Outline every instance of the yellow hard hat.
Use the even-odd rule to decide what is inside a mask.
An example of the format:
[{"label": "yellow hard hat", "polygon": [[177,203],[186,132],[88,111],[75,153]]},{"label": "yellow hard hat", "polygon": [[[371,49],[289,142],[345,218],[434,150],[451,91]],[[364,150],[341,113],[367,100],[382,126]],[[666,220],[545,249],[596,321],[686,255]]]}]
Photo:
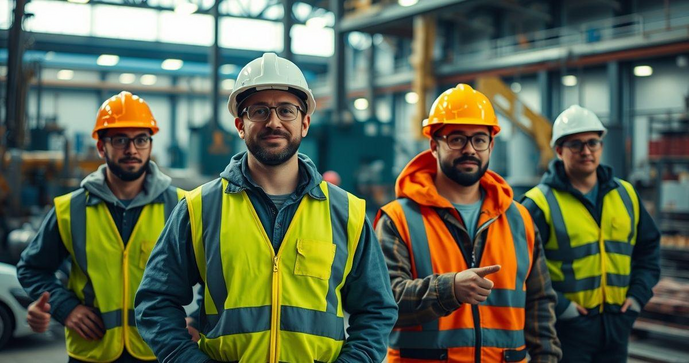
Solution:
[{"label": "yellow hard hat", "polygon": [[426,137],[431,138],[433,133],[439,128],[448,124],[471,125],[483,125],[491,127],[493,136],[497,135],[500,130],[497,118],[492,105],[485,95],[475,90],[471,86],[464,84],[459,84],[455,87],[447,90],[440,95],[432,105],[428,119],[423,120],[423,133]]},{"label": "yellow hard hat", "polygon": [[99,109],[92,135],[93,139],[98,139],[98,131],[111,128],[147,128],[151,130],[152,134],[156,134],[159,130],[157,123],[149,107],[145,101],[138,96],[126,91],[123,91],[117,95],[113,96],[104,102]]}]

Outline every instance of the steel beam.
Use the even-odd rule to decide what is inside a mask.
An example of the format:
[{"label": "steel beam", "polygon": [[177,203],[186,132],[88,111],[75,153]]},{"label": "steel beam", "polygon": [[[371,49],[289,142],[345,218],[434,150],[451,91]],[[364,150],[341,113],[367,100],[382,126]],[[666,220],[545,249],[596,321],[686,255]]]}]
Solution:
[{"label": "steel beam", "polygon": [[[344,33],[353,31],[370,32],[382,25],[390,24],[401,20],[410,19],[416,16],[440,11],[463,4],[477,3],[477,0],[427,0],[419,2],[413,6],[405,7],[398,5],[392,5],[381,8],[370,10],[360,15],[352,16],[342,19],[336,27],[336,31]],[[331,1],[331,10],[334,6],[333,1]]]},{"label": "steel beam", "polygon": [[293,14],[293,10],[294,0],[282,0],[284,8],[283,25],[283,48],[282,57],[292,61],[293,56],[291,48],[292,41],[291,34],[291,30],[294,23],[295,22]]}]

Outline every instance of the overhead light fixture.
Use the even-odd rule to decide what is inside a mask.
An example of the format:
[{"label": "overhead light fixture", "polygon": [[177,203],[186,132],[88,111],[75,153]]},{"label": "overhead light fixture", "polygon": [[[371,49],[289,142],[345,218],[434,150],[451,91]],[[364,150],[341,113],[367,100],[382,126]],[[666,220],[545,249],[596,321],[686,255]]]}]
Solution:
[{"label": "overhead light fixture", "polygon": [[573,75],[567,75],[562,77],[562,84],[569,87],[576,86],[577,84],[577,77]]},{"label": "overhead light fixture", "polygon": [[369,105],[369,101],[365,98],[359,98],[354,101],[354,108],[358,110],[365,110],[367,109]]},{"label": "overhead light fixture", "polygon": [[639,66],[635,66],[634,69],[634,75],[638,77],[647,77],[652,75],[653,73],[653,69],[651,66],[645,65],[641,65]]},{"label": "overhead light fixture", "polygon": [[520,83],[518,82],[514,82],[512,83],[511,83],[510,87],[513,93],[518,93],[521,91],[522,87]]},{"label": "overhead light fixture", "polygon": [[197,5],[184,0],[178,2],[174,9],[174,12],[178,14],[184,15],[188,15],[192,14],[198,10],[198,6]]},{"label": "overhead light fixture", "polygon": [[131,84],[135,82],[136,78],[136,77],[134,74],[130,73],[122,73],[119,77],[119,82],[123,84]]},{"label": "overhead light fixture", "polygon": [[86,4],[91,0],[67,0],[68,2],[80,4]]},{"label": "overhead light fixture", "polygon": [[412,6],[418,3],[418,0],[398,0],[398,4],[401,6],[406,7]]},{"label": "overhead light fixture", "polygon": [[64,69],[57,72],[57,78],[60,80],[65,80],[65,81],[73,79],[74,73],[74,71],[72,70]]},{"label": "overhead light fixture", "polygon": [[221,82],[221,87],[226,90],[232,91],[234,89],[235,81],[234,79],[226,79]]},{"label": "overhead light fixture", "polygon": [[148,85],[146,86],[154,85],[157,81],[157,76],[156,76],[152,74],[144,74],[146,75],[142,75],[140,79],[140,83],[143,85]]},{"label": "overhead light fixture", "polygon": [[115,55],[105,54],[103,54],[99,56],[97,60],[97,64],[101,66],[112,66],[116,65],[119,61],[119,56]]},{"label": "overhead light fixture", "polygon": [[417,93],[412,91],[405,94],[405,101],[409,104],[415,104],[419,101],[419,97]]},{"label": "overhead light fixture", "polygon": [[45,53],[44,59],[47,60],[53,60],[56,54],[54,51],[49,51]]},{"label": "overhead light fixture", "polygon": [[225,64],[221,66],[220,65],[219,71],[224,74],[232,74],[238,70],[238,67],[232,64]]},{"label": "overhead light fixture", "polygon": [[325,28],[326,24],[326,19],[323,17],[317,16],[319,17],[313,17],[307,20],[305,24],[307,27],[316,28]]},{"label": "overhead light fixture", "polygon": [[161,64],[161,68],[165,70],[169,70],[172,71],[180,69],[183,65],[183,61],[179,59],[165,59]]}]

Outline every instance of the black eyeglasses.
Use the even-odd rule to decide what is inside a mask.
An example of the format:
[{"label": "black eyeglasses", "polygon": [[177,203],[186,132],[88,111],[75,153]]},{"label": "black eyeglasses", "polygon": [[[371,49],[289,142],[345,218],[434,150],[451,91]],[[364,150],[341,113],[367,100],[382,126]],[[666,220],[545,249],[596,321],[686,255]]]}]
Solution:
[{"label": "black eyeglasses", "polygon": [[451,134],[439,136],[441,138],[445,140],[449,148],[455,150],[461,150],[470,142],[473,148],[477,151],[484,151],[488,149],[490,145],[491,139],[490,135],[482,134],[476,134],[469,136],[464,135],[454,133],[456,134]]},{"label": "black eyeglasses", "polygon": [[562,143],[562,146],[567,148],[574,152],[578,153],[582,152],[585,145],[587,146],[589,150],[593,152],[599,150],[604,142],[600,139],[590,139],[586,141],[576,140],[567,141]]},{"label": "black eyeglasses", "polygon": [[125,136],[116,136],[112,137],[103,137],[101,140],[105,142],[110,142],[112,146],[116,149],[124,149],[128,147],[132,141],[136,149],[144,149],[149,147],[151,143],[152,139],[150,136],[139,136],[132,138]]},{"label": "black eyeglasses", "polygon": [[275,110],[277,117],[282,121],[292,121],[296,120],[299,112],[305,113],[301,108],[293,104],[285,103],[274,107],[270,107],[266,105],[252,105],[247,107],[242,111],[242,115],[246,113],[250,121],[257,122],[265,122],[269,120],[271,112],[271,110]]}]

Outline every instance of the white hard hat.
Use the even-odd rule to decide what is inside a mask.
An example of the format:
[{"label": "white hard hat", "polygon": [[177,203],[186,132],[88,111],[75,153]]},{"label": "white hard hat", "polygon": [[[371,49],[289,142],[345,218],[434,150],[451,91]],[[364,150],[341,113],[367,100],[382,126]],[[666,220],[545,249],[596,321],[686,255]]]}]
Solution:
[{"label": "white hard hat", "polygon": [[578,105],[573,105],[568,108],[558,116],[553,125],[552,137],[550,143],[551,147],[555,146],[558,140],[566,136],[586,132],[600,132],[601,136],[605,136],[607,130],[603,125],[599,118],[595,114],[589,110],[581,107]]},{"label": "white hard hat", "polygon": [[316,107],[316,102],[312,93],[301,70],[292,62],[273,53],[266,53],[260,58],[255,59],[247,64],[240,72],[234,85],[234,88],[229,97],[228,104],[229,111],[233,117],[239,117],[238,105],[255,92],[266,90],[283,90],[294,94],[298,97],[305,103],[307,115],[311,115]]}]

